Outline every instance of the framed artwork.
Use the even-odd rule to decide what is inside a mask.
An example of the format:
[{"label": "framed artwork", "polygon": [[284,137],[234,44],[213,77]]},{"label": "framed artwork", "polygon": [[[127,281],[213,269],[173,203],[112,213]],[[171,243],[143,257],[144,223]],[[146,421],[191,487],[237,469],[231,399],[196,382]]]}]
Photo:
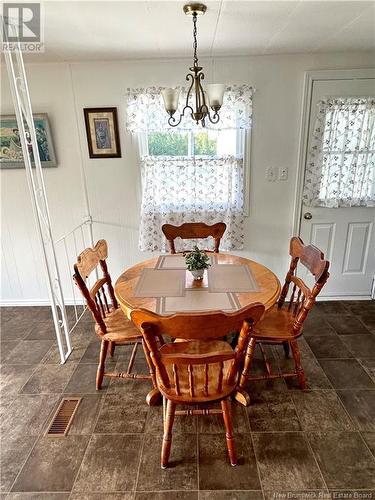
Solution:
[{"label": "framed artwork", "polygon": [[121,157],[121,152],[119,134],[117,115],[117,108],[113,107],[111,108],[84,108],[84,112],[89,154],[89,158],[117,158]]},{"label": "framed artwork", "polygon": [[[0,115],[0,168],[5,169],[24,168],[23,156],[16,116],[14,115]],[[42,167],[56,167],[57,165],[53,142],[47,113],[33,115],[39,153]],[[31,153],[32,163],[34,163],[31,142],[28,132],[26,138],[29,143],[29,149]]]}]

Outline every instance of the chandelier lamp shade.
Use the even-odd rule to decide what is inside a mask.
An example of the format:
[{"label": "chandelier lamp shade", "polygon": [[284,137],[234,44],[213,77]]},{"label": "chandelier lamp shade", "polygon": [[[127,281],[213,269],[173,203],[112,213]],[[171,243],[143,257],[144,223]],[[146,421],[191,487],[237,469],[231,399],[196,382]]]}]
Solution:
[{"label": "chandelier lamp shade", "polygon": [[191,117],[197,124],[201,123],[204,128],[207,119],[214,124],[218,123],[220,118],[218,113],[222,105],[223,101],[225,86],[222,84],[214,84],[206,85],[206,91],[201,84],[204,77],[203,68],[198,64],[197,49],[197,17],[204,14],[208,8],[204,4],[192,3],[184,6],[183,9],[186,15],[192,16],[193,24],[193,48],[194,52],[193,59],[193,66],[189,68],[191,72],[186,75],[186,79],[189,83],[189,87],[187,93],[184,107],[178,118],[174,116],[178,108],[180,93],[180,89],[176,88],[166,88],[161,91],[166,111],[169,115],[168,124],[173,127],[178,126],[186,113],[190,112]]}]

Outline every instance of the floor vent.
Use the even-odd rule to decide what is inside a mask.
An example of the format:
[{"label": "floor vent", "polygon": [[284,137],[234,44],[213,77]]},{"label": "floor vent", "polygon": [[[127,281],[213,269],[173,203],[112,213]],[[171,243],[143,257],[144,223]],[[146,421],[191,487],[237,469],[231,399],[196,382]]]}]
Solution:
[{"label": "floor vent", "polygon": [[77,409],[82,398],[63,398],[61,402],[48,427],[46,434],[47,436],[62,437],[67,435]]}]

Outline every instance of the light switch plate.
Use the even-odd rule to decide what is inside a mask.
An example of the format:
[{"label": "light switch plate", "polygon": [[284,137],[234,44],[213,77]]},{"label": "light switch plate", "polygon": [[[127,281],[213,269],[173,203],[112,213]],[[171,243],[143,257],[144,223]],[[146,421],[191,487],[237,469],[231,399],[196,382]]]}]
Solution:
[{"label": "light switch plate", "polygon": [[266,180],[270,182],[273,182],[277,180],[278,176],[277,168],[275,167],[268,167],[266,171]]},{"label": "light switch plate", "polygon": [[288,179],[288,168],[286,167],[279,167],[279,179],[280,181],[284,181]]}]

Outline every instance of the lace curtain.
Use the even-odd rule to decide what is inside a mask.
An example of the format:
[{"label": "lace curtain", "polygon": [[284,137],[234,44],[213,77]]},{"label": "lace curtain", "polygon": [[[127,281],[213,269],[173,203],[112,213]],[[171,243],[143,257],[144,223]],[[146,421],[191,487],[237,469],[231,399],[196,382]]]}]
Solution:
[{"label": "lace curtain", "polygon": [[[141,160],[142,165],[143,185],[139,247],[143,251],[166,251],[166,242],[160,227],[165,223],[179,225],[185,222],[201,221],[211,224],[222,221],[227,224],[227,229],[221,244],[222,249],[227,250],[243,248],[244,233],[243,228],[243,160],[234,156],[229,156],[218,158],[160,157],[144,156]],[[194,242],[190,241],[184,243],[178,241],[176,250],[180,251],[191,247]],[[213,248],[212,238],[204,242],[200,241],[201,246],[205,245],[208,249]]]},{"label": "lace curtain", "polygon": [[305,205],[310,206],[333,207],[375,206],[375,98],[329,98],[318,103],[318,111],[310,149],[308,155],[303,200]]},{"label": "lace curtain", "polygon": [[[158,131],[171,131],[171,128],[168,124],[168,116],[165,110],[161,93],[162,87],[151,87],[145,88],[127,89],[127,130],[132,133]],[[252,104],[253,88],[248,85],[244,85],[238,86],[234,85],[226,87],[223,103],[220,113],[220,120],[218,124],[214,125],[207,120],[206,128],[219,130],[226,129],[250,129],[252,118]],[[178,127],[173,128],[173,130],[180,129],[188,130],[195,129],[201,129],[200,125],[196,125],[187,113]],[[179,116],[185,104],[187,90],[182,87],[179,100],[179,108],[176,112],[175,117]]]}]

